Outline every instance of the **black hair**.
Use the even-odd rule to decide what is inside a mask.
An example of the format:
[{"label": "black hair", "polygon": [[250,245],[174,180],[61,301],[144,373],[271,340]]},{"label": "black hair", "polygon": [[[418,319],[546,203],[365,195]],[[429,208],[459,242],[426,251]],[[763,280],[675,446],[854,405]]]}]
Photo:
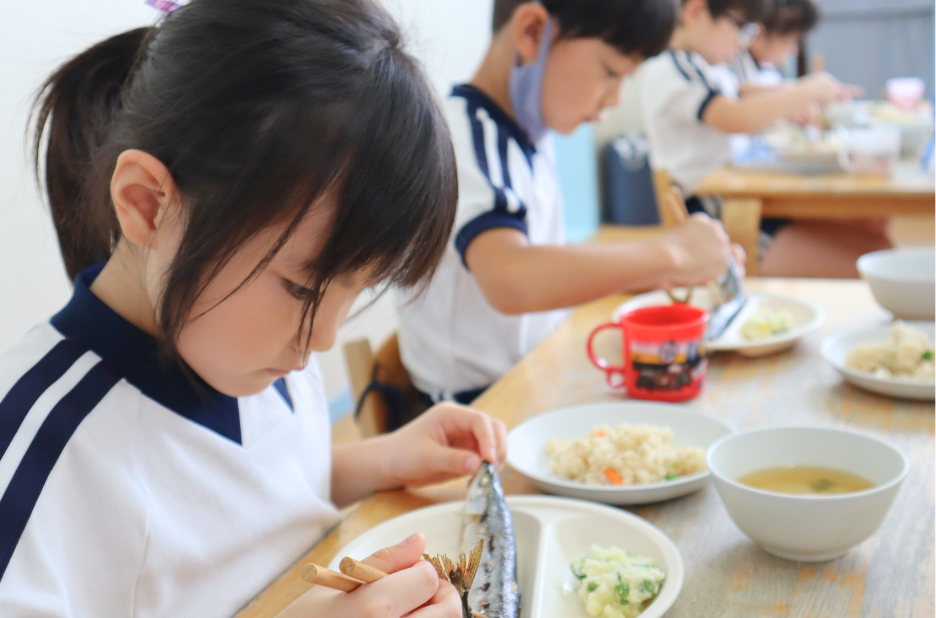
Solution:
[{"label": "black hair", "polygon": [[762,21],[766,34],[780,35],[797,34],[802,35],[813,29],[820,19],[820,8],[811,0],[773,0],[768,6]]},{"label": "black hair", "polygon": [[120,34],[96,45],[64,64],[46,81],[36,99],[35,164],[40,176],[43,136],[48,136],[44,165],[46,189],[66,268],[72,279],[83,268],[109,258],[121,235],[110,195],[110,181],[119,153],[138,148],[165,164],[181,194],[185,224],[182,241],[166,275],[157,313],[163,342],[171,353],[182,327],[197,316],[189,316],[195,300],[240,247],[259,232],[285,223],[285,230],[246,282],[261,272],[311,208],[319,208],[326,190],[336,204],[330,234],[321,253],[306,268],[310,292],[299,329],[310,324],[326,287],[338,276],[367,269],[376,281],[415,287],[429,279],[444,252],[454,221],[457,190],[454,154],[447,126],[421,68],[403,49],[398,27],[373,0],[196,0],[170,14],[161,25]]},{"label": "black hair", "polygon": [[[560,38],[599,38],[626,55],[637,55],[643,58],[649,58],[657,55],[666,49],[676,23],[676,9],[675,0],[541,0],[540,3],[558,23]],[[512,18],[518,6],[533,0],[495,0],[492,25],[494,33],[499,32]]]},{"label": "black hair", "polygon": [[[767,8],[767,3],[772,0],[707,0],[708,10],[713,18],[718,18],[723,17],[733,12],[748,22],[752,23],[761,21]],[[686,0],[681,0],[683,5],[688,1]]]}]

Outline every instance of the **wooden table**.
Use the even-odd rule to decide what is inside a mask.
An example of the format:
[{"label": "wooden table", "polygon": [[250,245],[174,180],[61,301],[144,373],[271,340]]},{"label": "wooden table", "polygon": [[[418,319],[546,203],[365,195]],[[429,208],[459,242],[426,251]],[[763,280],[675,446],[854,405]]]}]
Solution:
[{"label": "wooden table", "polygon": [[[731,353],[713,356],[705,392],[686,407],[701,414],[723,418],[742,430],[766,426],[802,424],[850,427],[882,437],[901,447],[909,455],[913,467],[888,517],[876,535],[837,561],[820,564],[800,564],[785,561],[763,552],[734,526],[713,486],[682,499],[628,509],[662,529],[678,546],[687,567],[684,588],[667,618],[763,617],[788,618],[918,617],[934,616],[934,406],[930,403],[898,401],[859,391],[842,382],[836,372],[821,361],[818,348],[824,336],[842,329],[881,322],[887,315],[875,304],[865,284],[855,281],[754,279],[748,282],[748,289],[806,297],[825,305],[830,316],[825,327],[787,352],[752,361]],[[581,307],[564,325],[478,400],[475,405],[512,426],[547,410],[589,402],[625,400],[625,396],[609,391],[602,373],[592,367],[585,355],[585,338],[593,327],[609,319],[613,308],[627,298],[621,294]],[[301,565],[310,561],[326,565],[347,542],[386,519],[429,504],[460,499],[464,494],[464,479],[424,489],[381,493],[360,504],[324,539],[238,614],[238,618],[272,617],[309,587],[300,580]],[[526,478],[507,468],[501,476],[507,493],[538,493]],[[598,342],[600,351],[613,360],[611,338]]]},{"label": "wooden table", "polygon": [[[918,168],[917,164],[901,163],[891,178],[863,177],[846,174],[819,176],[806,176],[790,174],[746,171],[728,167],[722,168],[704,178],[696,190],[697,194],[725,197],[721,220],[731,238],[743,246],[748,255],[757,255],[757,241],[762,217],[835,219],[888,218],[898,215],[933,215],[936,196],[934,178]],[[749,260],[747,267],[749,275],[757,275],[757,260]]]}]

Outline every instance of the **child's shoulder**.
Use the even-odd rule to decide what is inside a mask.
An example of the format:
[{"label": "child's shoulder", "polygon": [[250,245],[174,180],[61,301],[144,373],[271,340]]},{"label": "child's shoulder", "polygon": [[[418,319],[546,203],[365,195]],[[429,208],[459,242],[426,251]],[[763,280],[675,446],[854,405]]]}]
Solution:
[{"label": "child's shoulder", "polygon": [[33,327],[15,344],[0,353],[0,418],[9,422],[12,409],[30,405],[74,366],[85,353],[86,348],[65,338],[47,321]]},{"label": "child's shoulder", "polygon": [[639,71],[644,75],[654,80],[668,80],[687,84],[700,83],[705,84],[711,80],[711,75],[714,69],[700,54],[686,50],[670,49],[644,62]]}]

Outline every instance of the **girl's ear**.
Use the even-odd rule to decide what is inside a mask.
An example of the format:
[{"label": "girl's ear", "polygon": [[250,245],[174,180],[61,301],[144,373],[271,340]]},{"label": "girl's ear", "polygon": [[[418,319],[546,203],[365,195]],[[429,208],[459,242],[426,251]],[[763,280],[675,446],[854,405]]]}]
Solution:
[{"label": "girl's ear", "polygon": [[175,183],[166,167],[155,157],[139,150],[126,150],[119,155],[111,183],[111,195],[123,236],[136,245],[152,248],[156,248],[156,231],[168,213],[175,210],[178,204],[178,194]]},{"label": "girl's ear", "polygon": [[542,36],[549,17],[548,11],[538,2],[526,2],[517,8],[510,22],[510,26],[515,48],[519,54],[524,65],[536,60],[540,47]]}]

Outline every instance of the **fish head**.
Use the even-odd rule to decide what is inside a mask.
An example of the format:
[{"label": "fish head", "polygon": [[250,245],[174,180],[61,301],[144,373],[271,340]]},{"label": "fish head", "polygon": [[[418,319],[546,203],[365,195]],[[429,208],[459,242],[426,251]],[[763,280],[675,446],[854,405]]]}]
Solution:
[{"label": "fish head", "polygon": [[466,499],[466,514],[481,515],[487,507],[489,496],[492,490],[500,487],[493,465],[487,461],[483,461],[469,484]]}]

